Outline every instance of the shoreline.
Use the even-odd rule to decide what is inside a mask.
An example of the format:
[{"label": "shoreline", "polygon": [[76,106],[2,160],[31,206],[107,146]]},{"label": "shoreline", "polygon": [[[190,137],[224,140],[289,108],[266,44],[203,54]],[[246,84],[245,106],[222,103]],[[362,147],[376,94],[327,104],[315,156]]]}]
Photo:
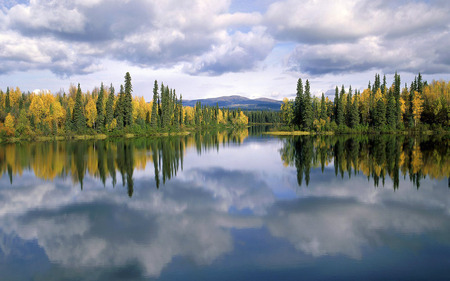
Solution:
[{"label": "shoreline", "polygon": [[450,131],[437,131],[428,130],[424,131],[407,131],[377,132],[342,132],[328,131],[320,132],[298,131],[279,131],[263,132],[262,134],[266,135],[281,136],[290,136],[313,135],[324,135],[331,136],[354,135],[431,135],[446,134],[450,134]]}]

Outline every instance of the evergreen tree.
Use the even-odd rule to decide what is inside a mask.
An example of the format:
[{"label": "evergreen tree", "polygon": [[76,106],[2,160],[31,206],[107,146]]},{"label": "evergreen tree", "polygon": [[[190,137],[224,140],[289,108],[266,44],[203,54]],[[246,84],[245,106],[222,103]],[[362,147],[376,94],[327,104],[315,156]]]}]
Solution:
[{"label": "evergreen tree", "polygon": [[402,114],[400,104],[401,83],[400,77],[396,72],[394,76],[394,91],[395,107],[396,127],[400,126],[402,118]]},{"label": "evergreen tree", "polygon": [[179,124],[182,125],[184,124],[183,111],[182,99],[182,95],[180,93],[179,108]]},{"label": "evergreen tree", "polygon": [[85,129],[85,118],[83,108],[82,98],[82,94],[80,86],[80,84],[78,84],[78,88],[77,90],[75,103],[73,113],[73,122],[74,120],[73,126],[74,130],[80,133]]},{"label": "evergreen tree", "polygon": [[386,108],[384,103],[382,99],[379,99],[376,104],[374,118],[374,124],[376,128],[383,128],[386,124]]},{"label": "evergreen tree", "polygon": [[294,124],[299,125],[300,125],[303,123],[302,118],[303,112],[302,114],[303,94],[303,87],[302,80],[300,77],[297,82],[297,90],[296,97],[294,103]]},{"label": "evergreen tree", "polygon": [[163,114],[164,114],[166,104],[165,99],[166,99],[165,94],[165,87],[163,83],[161,83],[160,94],[159,100],[158,103],[158,110],[160,125],[161,128],[163,128],[164,118]]},{"label": "evergreen tree", "polygon": [[124,113],[125,96],[124,89],[123,85],[120,85],[120,89],[118,99],[115,110],[115,114],[117,123],[117,128],[120,130],[124,128]]},{"label": "evergreen tree", "polygon": [[347,95],[347,103],[345,113],[345,118],[347,126],[351,127],[351,120],[352,100],[352,89],[350,85],[349,89],[349,93]]},{"label": "evergreen tree", "polygon": [[96,104],[97,114],[97,118],[96,123],[98,130],[103,130],[103,129],[105,125],[105,118],[103,106],[104,94],[104,90],[103,83],[101,83],[100,91],[98,97]]},{"label": "evergreen tree", "polygon": [[[336,122],[338,126],[340,126],[345,125],[345,121],[343,104],[342,100],[345,93],[345,89],[343,84],[342,87],[340,94],[338,98],[337,105],[337,118]],[[336,92],[338,88],[336,86]]]},{"label": "evergreen tree", "polygon": [[302,119],[303,123],[302,125],[304,129],[309,130],[310,130],[312,126],[313,112],[311,99],[310,88],[310,84],[308,80],[306,80],[305,86],[305,90],[303,98],[302,115]]},{"label": "evergreen tree", "polygon": [[337,86],[336,85],[335,91],[335,95],[333,103],[334,103],[334,118],[333,118],[336,123],[338,122],[338,117],[337,119],[338,114],[339,98],[339,90]]},{"label": "evergreen tree", "polygon": [[159,101],[158,92],[158,84],[156,79],[154,83],[153,94],[152,112],[151,117],[151,124],[152,128],[157,128],[158,122],[158,99]]},{"label": "evergreen tree", "polygon": [[422,77],[420,73],[420,71],[417,78],[417,80],[416,91],[420,93],[421,95],[423,92],[423,86]]},{"label": "evergreen tree", "polygon": [[108,101],[107,99],[105,111],[106,111],[105,121],[105,125],[110,125],[114,117],[114,110],[113,108],[114,104],[114,100],[115,96],[114,95],[114,91],[115,91],[113,86],[111,83],[110,88],[110,92],[108,96]]},{"label": "evergreen tree", "polygon": [[388,97],[388,101],[386,111],[386,118],[387,124],[390,129],[395,129],[396,127],[397,120],[396,119],[396,106],[394,94],[389,91]]},{"label": "evergreen tree", "polygon": [[10,90],[8,86],[7,88],[5,100],[5,109],[6,113],[9,113],[11,111],[10,98]]},{"label": "evergreen tree", "polygon": [[123,107],[123,112],[124,112],[123,116],[124,126],[127,126],[132,125],[133,121],[133,117],[132,98],[132,90],[131,77],[129,72],[127,72],[125,76],[125,94],[123,102],[124,102]]},{"label": "evergreen tree", "polygon": [[323,92],[321,98],[320,115],[320,119],[326,120],[327,116],[327,110],[326,106],[325,102],[326,103],[324,95],[324,94]]},{"label": "evergreen tree", "polygon": [[[67,107],[66,110],[67,114],[66,112],[65,129],[66,131],[70,131],[73,130],[73,123],[71,111],[69,107]],[[33,114],[32,117],[34,117]]]}]

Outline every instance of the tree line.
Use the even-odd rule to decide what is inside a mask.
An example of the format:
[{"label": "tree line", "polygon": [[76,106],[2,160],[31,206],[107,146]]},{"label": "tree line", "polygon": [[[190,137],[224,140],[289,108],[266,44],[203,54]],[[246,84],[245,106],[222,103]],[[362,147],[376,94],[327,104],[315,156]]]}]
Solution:
[{"label": "tree line", "polygon": [[182,95],[178,97],[175,90],[162,83],[154,82],[152,101],[146,102],[143,97],[132,97],[133,89],[130,75],[127,71],[118,94],[112,84],[108,87],[101,83],[100,88],[96,87],[92,91],[82,92],[81,86],[70,85],[68,93],[61,91],[55,95],[48,91],[33,92],[24,93],[18,87],[15,89],[7,87],[6,92],[0,91],[0,138],[11,137],[26,137],[60,135],[68,136],[73,135],[103,133],[116,134],[133,133],[141,134],[180,130],[186,127],[195,127],[199,128],[219,125],[242,126],[248,124],[248,117],[240,110],[221,109],[217,106],[205,106],[198,103],[193,107],[182,105]]},{"label": "tree line", "polygon": [[343,84],[340,89],[336,86],[333,102],[322,93],[321,98],[311,96],[310,84],[307,79],[304,87],[302,78],[298,78],[296,96],[294,100],[284,99],[281,108],[281,118],[283,123],[292,129],[311,131],[389,131],[419,129],[448,130],[450,126],[450,82],[440,81],[434,81],[430,84],[423,80],[420,72],[409,87],[406,83],[402,89],[400,75],[395,73],[393,83],[388,87],[385,74],[381,80],[380,74],[376,74],[374,83],[369,82],[368,87],[362,91],[358,90],[353,91],[351,86],[346,90]]}]

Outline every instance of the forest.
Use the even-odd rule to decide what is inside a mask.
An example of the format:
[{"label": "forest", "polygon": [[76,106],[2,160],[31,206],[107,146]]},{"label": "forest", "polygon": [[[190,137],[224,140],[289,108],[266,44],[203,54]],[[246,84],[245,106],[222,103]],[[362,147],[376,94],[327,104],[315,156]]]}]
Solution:
[{"label": "forest", "polygon": [[450,125],[450,82],[440,81],[434,81],[430,84],[423,80],[420,72],[409,87],[406,83],[402,89],[400,76],[395,72],[393,84],[388,87],[385,74],[382,81],[379,74],[375,74],[375,80],[373,84],[369,83],[367,88],[362,91],[357,90],[353,92],[351,86],[346,90],[343,84],[340,90],[336,85],[334,100],[331,100],[322,93],[321,98],[313,97],[310,90],[310,82],[306,80],[304,88],[302,79],[298,78],[296,96],[294,100],[284,99],[281,108],[281,117],[284,129],[321,132],[325,131],[344,132],[390,132],[410,130],[421,131],[427,130],[440,131],[449,131]]},{"label": "forest", "polygon": [[175,89],[170,88],[162,83],[154,82],[152,101],[146,102],[143,97],[133,97],[133,91],[130,74],[127,72],[118,94],[113,86],[105,87],[102,82],[99,88],[95,88],[91,91],[82,92],[80,84],[76,86],[70,85],[68,93],[62,90],[56,94],[46,91],[27,93],[21,91],[19,87],[13,88],[7,88],[5,92],[0,89],[0,139],[6,139],[14,137],[30,139],[40,136],[57,136],[72,137],[76,135],[84,135],[105,134],[118,136],[127,134],[148,135],[164,132],[178,132],[188,128],[200,128],[222,126],[246,126],[249,118],[240,110],[221,109],[217,106],[204,106],[198,103],[193,107],[182,105],[182,94],[178,97]]}]

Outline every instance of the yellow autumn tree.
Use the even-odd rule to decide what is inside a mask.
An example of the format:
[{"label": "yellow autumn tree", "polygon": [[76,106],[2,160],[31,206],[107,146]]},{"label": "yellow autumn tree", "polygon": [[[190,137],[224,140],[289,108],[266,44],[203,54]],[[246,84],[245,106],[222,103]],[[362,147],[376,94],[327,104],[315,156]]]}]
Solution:
[{"label": "yellow autumn tree", "polygon": [[217,119],[217,123],[220,124],[225,124],[226,122],[225,118],[224,120],[224,115],[222,110],[220,109],[218,110]]},{"label": "yellow autumn tree", "polygon": [[423,111],[423,101],[420,95],[416,90],[414,93],[414,97],[412,103],[413,115],[414,121],[414,125],[417,126],[419,124],[422,111]]},{"label": "yellow autumn tree", "polygon": [[96,103],[95,105],[94,99],[90,99],[85,107],[86,117],[86,124],[91,128],[95,126],[95,121],[97,117],[97,112]]},{"label": "yellow autumn tree", "polygon": [[14,130],[15,119],[14,118],[9,112],[5,119],[5,126],[6,128]]},{"label": "yellow autumn tree", "polygon": [[109,132],[110,131],[114,130],[117,126],[117,122],[116,118],[112,118],[114,119],[108,124],[106,124],[106,128]]},{"label": "yellow autumn tree", "polygon": [[28,114],[30,117],[33,116],[36,124],[40,123],[42,119],[42,118],[46,117],[44,115],[44,104],[40,95],[34,95],[33,97],[32,95],[31,103],[30,105]]},{"label": "yellow autumn tree", "polygon": [[194,120],[195,111],[193,107],[187,106],[184,107],[185,115],[185,123],[188,124],[193,124]]},{"label": "yellow autumn tree", "polygon": [[359,104],[359,111],[361,114],[362,119],[361,122],[363,123],[367,123],[369,119],[370,101],[371,90],[369,89],[365,89],[361,94],[359,100],[358,98]]},{"label": "yellow autumn tree", "polygon": [[50,105],[49,115],[47,116],[47,120],[49,123],[50,126],[54,121],[60,128],[63,123],[65,118],[66,113],[59,101],[55,100]]},{"label": "yellow autumn tree", "polygon": [[283,122],[287,125],[291,125],[292,121],[293,121],[294,115],[292,104],[292,103],[288,98],[284,98],[280,109],[281,109],[282,118]]}]

